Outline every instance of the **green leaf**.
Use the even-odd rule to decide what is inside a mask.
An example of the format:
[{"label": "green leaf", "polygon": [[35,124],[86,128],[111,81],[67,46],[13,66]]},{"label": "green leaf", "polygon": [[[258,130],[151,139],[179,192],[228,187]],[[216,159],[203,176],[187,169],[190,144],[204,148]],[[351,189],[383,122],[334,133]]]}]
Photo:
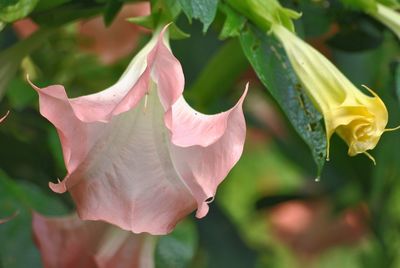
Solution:
[{"label": "green leaf", "polygon": [[56,27],[72,21],[74,20],[87,18],[101,13],[104,9],[105,4],[87,4],[86,1],[79,2],[73,1],[57,6],[51,8],[38,11],[34,11],[31,15],[32,19],[41,26]]},{"label": "green leaf", "polygon": [[56,7],[71,1],[72,0],[40,0],[35,8],[35,12],[46,10]]},{"label": "green leaf", "polygon": [[238,77],[248,69],[249,65],[245,55],[242,51],[240,44],[237,39],[233,39],[226,42],[212,57],[208,62],[199,75],[191,88],[187,91],[186,95],[189,100],[195,103],[198,108],[205,109],[211,106],[210,104],[223,97],[235,86],[236,82],[232,77]]},{"label": "green leaf", "polygon": [[318,37],[328,32],[333,22],[333,19],[331,13],[332,11],[326,8],[326,2],[320,1],[301,1],[298,6],[298,10],[302,12],[302,16],[300,20],[306,37]]},{"label": "green leaf", "polygon": [[281,25],[285,27],[291,31],[294,31],[293,19],[297,19],[301,17],[301,13],[299,13],[293,10],[283,7],[278,0],[270,0],[266,1],[260,0],[249,0],[245,1],[241,0],[226,0],[224,1],[237,11],[245,16],[259,27],[262,31],[268,32],[273,24],[277,24]]},{"label": "green leaf", "polygon": [[197,245],[198,239],[195,226],[189,219],[180,223],[171,234],[165,236],[161,236],[157,244],[155,256],[156,268],[179,268],[188,267],[194,255]]},{"label": "green leaf", "polygon": [[[157,22],[159,19],[160,14],[154,13],[148,16],[144,16],[128,18],[127,21],[135,24],[149,29],[154,30],[158,27]],[[176,40],[185,39],[191,36],[190,35],[180,29],[176,24],[177,23],[171,23],[168,29],[171,40],[172,39]],[[170,19],[173,20],[173,18]]]},{"label": "green leaf", "polygon": [[12,22],[25,17],[33,10],[36,5],[38,1],[39,0],[25,0],[13,1],[7,0],[5,4],[2,2],[0,5],[0,21],[8,23]]},{"label": "green leaf", "polygon": [[105,8],[104,15],[104,22],[106,26],[112,25],[111,24],[118,13],[121,9],[123,5],[123,2],[119,0],[109,0]]},{"label": "green leaf", "polygon": [[156,27],[155,22],[153,15],[147,15],[149,16],[144,16],[134,17],[128,18],[127,21],[135,24],[146,28],[149,29],[153,29]]},{"label": "green leaf", "polygon": [[202,221],[195,221],[198,227],[200,240],[201,250],[204,264],[198,267],[217,268],[227,267],[232,268],[247,268],[260,267],[256,266],[257,252],[246,244],[243,240],[235,225],[219,207],[217,204],[213,204],[207,216]]},{"label": "green leaf", "polygon": [[375,0],[341,0],[344,5],[348,8],[360,11],[372,12],[376,11],[377,7],[377,1]]},{"label": "green leaf", "polygon": [[303,89],[301,83],[297,77],[280,43],[271,35],[267,35],[249,24],[240,36],[242,47],[247,57],[257,74],[259,78],[280,106],[297,132],[307,144],[311,150],[314,160],[317,165],[319,175],[325,162],[326,154],[326,138],[325,131],[321,122],[322,116],[313,105]]},{"label": "green leaf", "polygon": [[56,213],[62,214],[67,212],[64,206],[56,199],[51,198],[41,192],[35,185],[26,183],[17,183],[6,176],[4,172],[0,170],[0,219],[9,216],[16,212],[18,213],[14,218],[7,222],[0,225],[0,250],[1,254],[0,259],[0,266],[12,268],[35,267],[41,267],[39,253],[33,244],[31,232],[31,210],[34,209],[42,213],[53,215]]},{"label": "green leaf", "polygon": [[0,7],[1,9],[6,7],[9,6],[14,5],[18,3],[18,0],[2,0],[0,3]]},{"label": "green leaf", "polygon": [[398,9],[400,6],[400,1],[398,0],[378,0],[376,1],[384,5],[391,7],[395,9]]},{"label": "green leaf", "polygon": [[221,4],[221,10],[226,14],[226,18],[222,29],[220,35],[220,39],[225,39],[229,37],[236,37],[240,35],[240,31],[244,26],[246,20],[245,17],[241,16],[236,12],[227,6]]},{"label": "green leaf", "polygon": [[7,93],[7,97],[13,109],[23,109],[30,105],[37,102],[37,94],[25,80],[26,79],[12,79],[9,84],[9,88],[13,89],[12,90],[8,90]]},{"label": "green leaf", "polygon": [[181,5],[182,9],[187,16],[190,22],[192,18],[199,19],[203,24],[203,32],[205,33],[215,18],[218,5],[218,0],[178,0]]},{"label": "green leaf", "polygon": [[189,34],[183,31],[174,23],[169,26],[169,30],[170,38],[175,40],[179,40],[189,38],[190,36]]},{"label": "green leaf", "polygon": [[181,7],[178,1],[174,0],[151,0],[151,14],[153,17],[156,26],[164,25],[169,23],[172,21],[174,21],[181,11]]},{"label": "green leaf", "polygon": [[400,62],[398,62],[395,66],[395,73],[394,77],[395,85],[395,89],[398,101],[400,101]]},{"label": "green leaf", "polygon": [[0,100],[5,93],[8,84],[15,75],[24,57],[31,53],[34,50],[39,47],[42,43],[46,41],[48,36],[52,31],[48,29],[40,29],[28,38],[20,41],[8,49],[4,50],[0,53]]},{"label": "green leaf", "polygon": [[384,39],[383,30],[379,27],[372,21],[367,18],[360,16],[353,16],[350,18],[346,18],[346,22],[340,23],[340,31],[330,38],[329,38],[327,42],[329,46],[345,51],[351,52],[355,52],[367,50],[375,49],[381,45]]}]

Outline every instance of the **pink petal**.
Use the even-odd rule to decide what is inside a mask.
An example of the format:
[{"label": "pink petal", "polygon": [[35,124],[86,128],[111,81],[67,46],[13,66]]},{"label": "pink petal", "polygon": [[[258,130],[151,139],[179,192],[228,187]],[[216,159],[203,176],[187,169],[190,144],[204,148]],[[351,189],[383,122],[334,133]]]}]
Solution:
[{"label": "pink petal", "polygon": [[99,268],[107,268],[111,267],[116,268],[150,268],[154,267],[154,249],[156,238],[149,235],[142,234],[140,235],[135,234],[112,227],[108,231],[108,236],[103,237],[104,244],[97,252],[95,259],[96,263]]},{"label": "pink petal", "polygon": [[39,28],[39,26],[33,21],[29,18],[24,18],[26,19],[19,20],[13,23],[12,26],[13,28],[16,32],[19,37],[23,39],[27,38],[37,31]]},{"label": "pink petal", "polygon": [[97,54],[100,60],[105,64],[111,64],[124,57],[129,55],[137,47],[140,36],[146,32],[143,28],[135,25],[125,20],[130,17],[145,16],[150,14],[150,2],[137,2],[139,3],[125,4],[110,26],[106,27],[102,16],[98,16],[94,18],[84,21],[78,23],[78,30],[80,37],[80,47],[84,50]]},{"label": "pink petal", "polygon": [[56,218],[47,218],[37,213],[33,212],[32,224],[34,241],[40,251],[42,260],[44,267],[51,268],[67,268],[71,267],[82,268],[89,268],[96,267],[94,256],[97,244],[101,241],[101,235],[107,228],[107,224],[102,222],[86,222],[82,221],[76,216],[72,216]]},{"label": "pink petal", "polygon": [[166,123],[172,134],[172,143],[171,150],[175,166],[181,175],[192,190],[198,205],[198,210],[196,214],[198,218],[204,217],[208,211],[208,207],[207,203],[214,198],[218,186],[237,162],[242,154],[246,133],[246,127],[242,109],[242,104],[249,88],[247,84],[245,91],[236,105],[228,111],[215,115],[204,115],[192,109],[182,97],[173,105],[166,115],[165,119]]},{"label": "pink petal", "polygon": [[158,37],[149,42],[132,61],[126,72],[120,80],[111,87],[98,93],[69,100],[76,115],[81,121],[88,122],[100,121],[101,122],[108,122],[114,116],[130,110],[135,107],[138,103],[150,89],[150,76],[158,85],[161,102],[165,109],[173,104],[182,94],[184,86],[184,78],[182,68],[178,60],[173,56],[171,52],[166,46],[164,42],[164,34],[167,28],[165,27],[161,32]]},{"label": "pink petal", "polygon": [[149,268],[154,267],[153,261],[154,243],[153,238],[147,235],[135,235],[129,232],[124,231],[103,222],[82,221],[75,215],[53,218],[48,218],[34,212],[32,224],[34,240],[41,254],[44,267],[49,268],[99,268],[106,267],[129,268],[133,267],[140,268]]},{"label": "pink petal", "polygon": [[244,93],[235,106],[229,110],[215,115],[206,115],[198,112],[189,106],[182,95],[176,102],[175,102],[167,113],[165,119],[166,126],[171,130],[172,136],[172,143],[181,147],[187,147],[195,145],[199,145],[203,147],[206,147],[214,143],[222,137],[226,132],[228,125],[228,121],[231,120],[232,114],[234,114],[242,118],[241,127],[243,126],[244,120],[242,109],[243,102],[248,90],[248,84],[247,84]]}]

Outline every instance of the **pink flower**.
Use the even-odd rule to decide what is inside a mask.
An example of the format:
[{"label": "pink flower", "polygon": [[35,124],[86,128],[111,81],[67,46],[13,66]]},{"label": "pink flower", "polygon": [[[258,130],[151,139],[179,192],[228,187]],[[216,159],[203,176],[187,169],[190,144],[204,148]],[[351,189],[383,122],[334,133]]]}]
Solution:
[{"label": "pink flower", "polygon": [[32,85],[37,90],[40,100],[40,112],[56,127],[62,144],[64,159],[68,173],[62,182],[56,184],[50,183],[50,188],[57,193],[70,192],[76,204],[79,216],[85,220],[103,220],[135,233],[146,232],[154,234],[164,234],[172,231],[177,222],[197,208],[196,217],[201,218],[208,213],[208,202],[214,197],[217,187],[240,158],[243,148],[246,131],[242,105],[247,89],[236,105],[228,111],[214,115],[206,115],[193,110],[186,102],[182,95],[184,87],[184,77],[180,63],[172,54],[166,44],[164,30],[156,36],[138,53],[117,83],[105,90],[95,94],[69,99],[63,86],[55,85],[40,89]]},{"label": "pink flower", "polygon": [[102,16],[98,16],[89,20],[78,22],[78,29],[80,37],[80,46],[83,50],[97,54],[101,62],[105,64],[111,64],[133,52],[137,46],[140,36],[147,31],[141,27],[128,22],[126,19],[130,17],[146,16],[151,14],[149,2],[138,2],[140,3],[125,4],[112,23],[108,28],[104,24],[104,20]]},{"label": "pink flower", "polygon": [[21,20],[19,20],[17,21],[12,24],[12,26],[15,31],[20,38],[23,39],[27,38],[37,31],[39,28],[39,26],[33,21],[29,18],[25,18]]},{"label": "pink flower", "polygon": [[44,267],[49,268],[104,268],[108,267],[129,268],[149,268],[154,267],[153,258],[155,242],[155,238],[146,234],[134,234],[120,229],[104,222],[84,221],[80,220],[76,214],[64,217],[48,218],[34,212],[32,220],[33,234],[35,243],[39,249]]},{"label": "pink flower", "polygon": [[328,203],[321,200],[317,201],[290,201],[280,204],[273,208],[270,214],[270,220],[272,229],[279,240],[293,250],[297,255],[310,258],[315,257],[327,250],[336,246],[358,244],[367,234],[367,229],[366,224],[368,217],[367,209],[361,204],[360,206],[346,210],[340,215],[332,215],[332,209]]}]

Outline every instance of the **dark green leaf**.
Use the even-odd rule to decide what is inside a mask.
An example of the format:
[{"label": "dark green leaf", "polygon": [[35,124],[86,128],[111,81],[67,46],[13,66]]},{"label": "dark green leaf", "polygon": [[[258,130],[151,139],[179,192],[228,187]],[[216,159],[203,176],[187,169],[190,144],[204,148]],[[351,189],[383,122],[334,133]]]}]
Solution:
[{"label": "dark green leaf", "polygon": [[332,19],[328,11],[330,10],[326,8],[326,2],[322,1],[300,1],[298,11],[302,13],[302,16],[300,20],[306,36],[309,37],[315,37],[319,36],[328,32],[332,24]]},{"label": "dark green leaf", "polygon": [[346,7],[351,9],[363,11],[375,11],[377,8],[377,1],[375,0],[341,0]]},{"label": "dark green leaf", "polygon": [[169,28],[170,38],[175,40],[179,40],[189,38],[190,36],[190,35],[183,31],[174,23],[169,26]]},{"label": "dark green leaf", "polygon": [[35,12],[40,11],[47,10],[55,7],[66,3],[71,1],[73,0],[40,0],[36,6],[34,10]]},{"label": "dark green leaf", "polygon": [[0,219],[9,216],[16,212],[17,216],[5,223],[0,225],[0,250],[1,254],[0,259],[0,263],[5,267],[12,268],[35,267],[41,267],[39,254],[32,241],[31,228],[31,210],[34,209],[43,213],[53,215],[67,212],[63,205],[55,199],[51,198],[43,194],[34,184],[18,183],[8,178],[0,169]]},{"label": "dark green leaf", "polygon": [[130,22],[146,28],[149,29],[154,29],[156,25],[155,24],[154,17],[151,15],[147,16],[142,16],[129,18],[126,20]]},{"label": "dark green leaf", "polygon": [[15,75],[22,60],[26,56],[41,45],[46,39],[51,31],[47,29],[42,29],[30,36],[30,37],[19,42],[13,46],[5,50],[0,53],[0,100],[5,92],[7,88],[9,82]]},{"label": "dark green leaf", "polygon": [[0,9],[4,8],[8,6],[14,5],[18,3],[18,0],[2,0],[0,3]]},{"label": "dark green leaf", "polygon": [[8,23],[12,22],[25,17],[33,10],[36,5],[38,1],[39,0],[27,0],[11,1],[11,2],[8,0],[6,4],[1,3],[0,8],[0,21]]},{"label": "dark green leaf", "polygon": [[197,235],[195,227],[191,221],[187,220],[179,224],[171,234],[165,236],[161,236],[157,244],[155,258],[157,268],[181,268],[188,267],[194,255],[197,245]]},{"label": "dark green leaf", "polygon": [[358,19],[346,21],[341,27],[341,31],[336,34],[328,40],[328,44],[333,47],[345,51],[353,52],[373,49],[377,47],[382,44],[383,40],[383,32],[381,28],[377,23],[369,19],[359,17]]},{"label": "dark green leaf", "polygon": [[106,26],[109,26],[113,21],[116,16],[121,9],[123,5],[123,2],[119,0],[109,0],[105,8],[104,15],[104,22]]},{"label": "dark green leaf", "polygon": [[199,19],[203,24],[203,32],[205,33],[210,25],[213,21],[215,17],[218,5],[218,0],[178,0],[181,5],[182,9],[189,19],[191,21],[192,18]]},{"label": "dark green leaf", "polygon": [[216,204],[213,204],[207,216],[202,221],[196,221],[199,230],[201,247],[204,251],[204,256],[206,264],[199,267],[216,268],[226,267],[233,268],[256,267],[256,261],[257,255],[255,251],[247,246],[242,240],[236,227]]},{"label": "dark green leaf", "polygon": [[82,19],[90,17],[101,13],[104,8],[104,4],[86,4],[84,0],[81,2],[74,2],[68,3],[48,9],[32,13],[31,16],[35,22],[41,25],[52,27],[60,26],[64,24],[72,21],[78,19]]},{"label": "dark green leaf", "polygon": [[395,88],[398,101],[400,101],[400,62],[398,62],[395,66],[395,78],[394,76],[395,84]]},{"label": "dark green leaf", "polygon": [[239,36],[240,32],[244,25],[246,20],[243,16],[241,16],[236,12],[227,6],[225,5],[221,5],[221,10],[226,14],[226,18],[222,29],[219,37],[222,39],[225,39],[229,37],[235,37]]},{"label": "dark green leaf", "polygon": [[37,95],[36,93],[27,82],[23,79],[13,79],[12,81],[11,79],[9,86],[12,90],[8,90],[7,92],[7,96],[11,106],[15,109],[20,109],[20,110],[25,108],[29,105],[37,102]]},{"label": "dark green leaf", "polygon": [[174,21],[181,11],[181,7],[178,1],[174,0],[151,0],[151,15],[152,15],[156,25],[157,26],[164,24],[164,25],[171,22],[172,21]]},{"label": "dark green leaf", "polygon": [[324,129],[321,122],[322,116],[313,105],[303,89],[301,84],[294,72],[286,55],[280,43],[271,35],[267,35],[249,24],[241,34],[240,39],[244,52],[249,60],[261,81],[275,99],[289,119],[295,129],[307,144],[310,148],[316,164],[318,168],[318,174],[320,174],[326,158],[326,138]]},{"label": "dark green leaf", "polygon": [[378,0],[377,2],[381,3],[382,4],[390,7],[394,7],[398,9],[399,5],[400,5],[400,1],[398,0]]},{"label": "dark green leaf", "polygon": [[218,99],[222,97],[234,87],[236,82],[232,77],[237,77],[248,69],[249,65],[237,39],[232,39],[227,42],[215,53],[197,78],[193,86],[188,90],[187,97],[196,104],[197,107],[205,108]]}]

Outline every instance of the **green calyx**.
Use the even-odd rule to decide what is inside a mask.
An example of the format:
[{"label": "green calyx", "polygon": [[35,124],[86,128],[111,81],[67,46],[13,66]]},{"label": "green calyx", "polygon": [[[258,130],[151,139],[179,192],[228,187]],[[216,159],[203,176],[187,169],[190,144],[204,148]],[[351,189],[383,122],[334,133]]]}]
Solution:
[{"label": "green calyx", "polygon": [[262,0],[227,0],[225,1],[235,9],[243,14],[254,23],[258,26],[265,31],[269,32],[272,26],[278,24],[283,26],[293,32],[294,30],[293,19],[300,18],[301,14],[293,10],[286,8],[282,7],[277,0],[270,0],[266,1]]}]

